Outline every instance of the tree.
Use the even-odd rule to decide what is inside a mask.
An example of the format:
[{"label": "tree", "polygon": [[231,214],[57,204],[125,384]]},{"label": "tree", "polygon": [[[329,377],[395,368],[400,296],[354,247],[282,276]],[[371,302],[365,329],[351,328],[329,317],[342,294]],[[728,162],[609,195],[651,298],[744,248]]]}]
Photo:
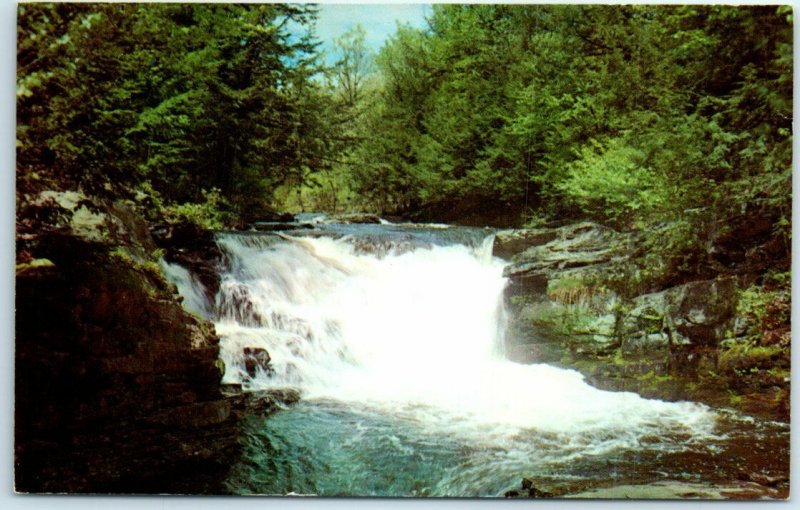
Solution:
[{"label": "tree", "polygon": [[336,40],[335,47],[340,56],[334,66],[334,71],[339,89],[349,107],[354,107],[362,99],[364,86],[372,67],[372,56],[365,44],[366,34],[362,26],[359,24]]}]

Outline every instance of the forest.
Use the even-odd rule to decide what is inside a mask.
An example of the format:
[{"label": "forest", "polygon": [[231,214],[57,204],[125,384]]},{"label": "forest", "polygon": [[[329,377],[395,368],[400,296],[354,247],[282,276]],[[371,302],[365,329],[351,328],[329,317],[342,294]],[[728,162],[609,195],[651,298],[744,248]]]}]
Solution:
[{"label": "forest", "polygon": [[368,211],[404,216],[481,204],[516,225],[567,218],[589,218],[647,233],[650,252],[703,269],[703,243],[733,227],[741,216],[767,222],[788,251],[791,215],[792,17],[789,7],[434,5],[425,31],[401,25],[376,56],[369,51],[358,27],[338,39],[339,58],[332,67],[323,64],[313,30],[317,9],[312,5],[119,5],[40,4],[20,6],[18,34],[18,196],[50,187],[78,186],[104,196],[146,195],[156,214],[192,217],[216,227],[259,216],[259,210]]}]

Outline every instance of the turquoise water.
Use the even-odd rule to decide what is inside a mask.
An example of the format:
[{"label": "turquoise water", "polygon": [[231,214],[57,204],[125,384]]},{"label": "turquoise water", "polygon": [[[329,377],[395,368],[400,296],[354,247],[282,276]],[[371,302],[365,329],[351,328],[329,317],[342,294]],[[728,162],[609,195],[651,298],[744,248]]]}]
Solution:
[{"label": "turquoise water", "polygon": [[447,433],[430,431],[425,425],[365,408],[324,401],[302,402],[269,416],[250,416],[244,424],[242,456],[225,482],[232,493],[283,495],[291,493],[322,496],[459,497],[502,497],[506,491],[518,488],[523,477],[531,478],[538,487],[559,494],[618,484],[673,480],[692,482],[725,483],[735,480],[744,472],[763,472],[775,476],[788,475],[788,463],[775,459],[788,459],[789,429],[786,425],[745,420],[730,416],[719,425],[728,431],[715,439],[678,447],[680,438],[645,438],[635,449],[618,449],[600,454],[574,457],[562,437],[531,432],[519,434],[503,445],[493,445]]},{"label": "turquoise water", "polygon": [[[505,448],[470,445],[450,434],[431,432],[413,421],[387,417],[366,409],[349,409],[335,403],[314,403],[302,402],[296,406],[268,417],[250,417],[246,426],[244,461],[236,467],[227,484],[237,493],[284,494],[291,492],[327,496],[359,495],[364,496],[497,496],[519,483],[525,469],[536,464],[534,459],[515,463],[511,457],[520,456],[521,451],[511,453]],[[529,446],[525,448],[531,456],[536,454]]]}]

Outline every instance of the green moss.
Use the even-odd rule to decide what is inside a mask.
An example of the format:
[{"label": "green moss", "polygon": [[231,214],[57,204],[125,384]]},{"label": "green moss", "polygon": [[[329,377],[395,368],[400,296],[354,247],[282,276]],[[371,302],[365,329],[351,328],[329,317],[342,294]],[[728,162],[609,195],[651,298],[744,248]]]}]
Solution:
[{"label": "green moss", "polygon": [[643,382],[649,382],[655,384],[665,383],[674,379],[668,374],[658,374],[654,371],[650,371],[643,374],[635,377],[639,380]]},{"label": "green moss", "polygon": [[146,277],[139,279],[140,287],[151,297],[155,297],[160,290],[167,288],[167,282],[165,277],[158,262],[151,260],[140,260],[132,255],[124,246],[119,246],[110,250],[109,254],[112,261],[116,264],[122,265]]},{"label": "green moss", "polygon": [[781,347],[772,345],[764,346],[755,345],[745,342],[740,343],[735,343],[725,350],[720,353],[719,362],[720,366],[726,366],[737,360],[746,359],[750,360],[756,363],[770,360],[775,357],[780,355],[783,350]]},{"label": "green moss", "polygon": [[215,230],[224,228],[227,225],[232,223],[234,219],[233,215],[229,211],[231,206],[221,194],[220,189],[215,188],[209,191],[202,190],[202,202],[188,202],[180,204],[176,204],[165,207],[164,214],[167,219],[173,221],[187,221],[208,230]]},{"label": "green moss", "polygon": [[791,377],[791,373],[790,369],[783,368],[779,367],[774,367],[767,370],[767,373],[772,376],[777,378],[786,379]]},{"label": "green moss", "polygon": [[40,258],[38,259],[34,259],[28,262],[19,264],[16,265],[16,271],[19,272],[35,269],[49,267],[55,267],[55,264],[50,260],[46,258]]},{"label": "green moss", "polygon": [[612,358],[612,363],[615,365],[620,366],[624,366],[628,364],[629,363],[625,360],[621,349],[616,349]]},{"label": "green moss", "polygon": [[224,376],[225,372],[225,364],[223,360],[219,358],[215,361],[215,367],[219,370],[220,374],[220,377]]}]

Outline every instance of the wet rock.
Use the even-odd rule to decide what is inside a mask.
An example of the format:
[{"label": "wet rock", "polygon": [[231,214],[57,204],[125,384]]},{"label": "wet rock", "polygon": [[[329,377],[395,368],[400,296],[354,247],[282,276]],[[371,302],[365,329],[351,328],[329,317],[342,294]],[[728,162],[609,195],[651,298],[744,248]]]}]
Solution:
[{"label": "wet rock", "polygon": [[153,226],[150,231],[156,245],[165,250],[164,258],[167,262],[179,264],[195,275],[205,289],[207,301],[212,302],[219,288],[220,282],[219,266],[222,262],[222,253],[216,242],[214,232],[205,229],[193,223],[185,221],[178,223],[162,223]]},{"label": "wet rock", "polygon": [[789,476],[778,475],[774,476],[768,474],[762,473],[753,473],[748,475],[748,477],[744,480],[750,480],[757,483],[765,486],[774,487],[780,484],[789,482]]},{"label": "wet rock", "polygon": [[594,489],[563,496],[569,498],[604,499],[785,499],[789,494],[785,491],[780,491],[749,482],[733,482],[722,484],[700,483],[693,483],[666,480],[647,484],[631,485],[620,485]]},{"label": "wet rock", "polygon": [[251,378],[256,376],[258,371],[269,373],[272,371],[270,364],[271,357],[266,349],[255,347],[243,347],[243,355],[245,370]]},{"label": "wet rock", "polygon": [[255,413],[270,413],[284,409],[300,400],[301,394],[297,388],[283,388],[255,391],[243,391],[241,387],[235,388],[230,386],[224,389],[225,398],[231,403],[234,413],[240,416]]},{"label": "wet rock", "polygon": [[532,480],[528,478],[523,478],[521,485],[521,489],[511,490],[505,492],[504,495],[507,498],[516,498],[520,497],[537,498],[551,498],[556,496],[553,493],[537,488]]},{"label": "wet rock", "polygon": [[516,254],[521,253],[533,246],[540,246],[555,240],[558,235],[556,229],[515,229],[511,230],[504,230],[496,233],[493,246],[493,255],[510,261]]},{"label": "wet rock", "polygon": [[146,417],[144,421],[148,423],[158,424],[169,429],[195,429],[217,425],[226,421],[230,415],[231,407],[229,402],[225,400],[216,400],[214,401],[193,403],[188,405],[175,407],[169,409]]},{"label": "wet rock", "polygon": [[538,489],[532,486],[528,492],[528,496],[532,498],[551,498],[555,496],[550,492]]},{"label": "wet rock", "polygon": [[331,214],[321,221],[325,223],[352,224],[378,224],[382,222],[378,215],[369,213],[339,213],[337,214]]},{"label": "wet rock", "polygon": [[511,275],[507,274],[506,276],[510,276],[508,284],[505,291],[505,297],[510,298],[516,296],[537,296],[542,298],[546,296],[548,285],[548,279],[546,274],[531,274]]}]

